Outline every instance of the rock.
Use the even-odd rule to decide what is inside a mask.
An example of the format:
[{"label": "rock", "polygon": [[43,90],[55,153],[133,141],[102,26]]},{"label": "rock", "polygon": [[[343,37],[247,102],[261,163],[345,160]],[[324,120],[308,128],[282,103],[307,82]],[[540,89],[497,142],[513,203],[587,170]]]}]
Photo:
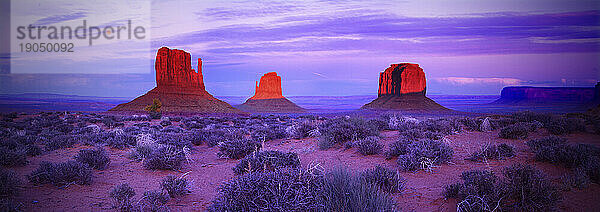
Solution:
[{"label": "rock", "polygon": [[215,98],[205,90],[202,72],[202,61],[198,57],[198,72],[191,68],[191,55],[183,50],[171,49],[163,47],[158,50],[155,63],[156,77],[156,87],[145,94],[135,99],[130,102],[118,105],[109,111],[128,111],[145,112],[144,108],[148,105],[152,104],[153,99],[157,99],[162,103],[161,112],[174,113],[211,113],[240,114],[245,113],[224,102]]},{"label": "rock", "polygon": [[500,98],[493,103],[498,104],[535,104],[558,103],[585,103],[593,101],[596,92],[594,87],[542,87],[520,86],[516,86],[512,87],[506,87],[502,89]]},{"label": "rock", "polygon": [[282,95],[281,78],[276,72],[270,72],[263,75],[260,79],[260,83],[256,81],[255,94],[245,102],[236,107],[244,111],[255,113],[299,113],[306,112],[306,110],[298,106],[286,98]]},{"label": "rock", "polygon": [[420,68],[418,64],[406,63],[401,63],[399,64],[393,64],[384,71],[380,73],[379,83],[378,98],[367,104],[361,107],[362,109],[385,110],[392,110],[416,112],[445,111],[451,111],[425,96],[426,90],[426,80],[424,71]]},{"label": "rock", "polygon": [[170,86],[195,88],[203,90],[205,89],[203,81],[202,70],[202,62],[200,58],[198,58],[198,72],[191,68],[191,56],[189,53],[182,50],[174,49],[170,49],[166,47],[163,47],[158,50],[155,62],[156,77],[157,87],[166,86]]},{"label": "rock", "polygon": [[418,64],[406,63],[401,63],[399,64],[393,64],[384,71],[380,73],[379,84],[378,96],[389,95],[393,95],[398,96],[402,95],[411,94],[425,95],[426,89],[426,81],[425,74],[422,68],[420,68]]},{"label": "rock", "polygon": [[481,125],[480,126],[480,131],[484,132],[488,132],[493,130],[493,127],[491,126],[490,119],[489,117],[486,117],[483,121]]},{"label": "rock", "polygon": [[282,94],[281,83],[281,77],[275,72],[270,72],[263,75],[260,79],[260,84],[257,80],[255,88],[255,95],[249,99],[271,99],[284,98]]}]

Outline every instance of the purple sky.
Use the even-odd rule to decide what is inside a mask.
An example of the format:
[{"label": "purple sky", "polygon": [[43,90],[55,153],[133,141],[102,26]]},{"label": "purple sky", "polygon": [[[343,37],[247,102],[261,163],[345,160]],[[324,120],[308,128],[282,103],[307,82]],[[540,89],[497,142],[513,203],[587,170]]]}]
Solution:
[{"label": "purple sky", "polygon": [[[242,1],[231,2],[159,1],[151,2],[151,41],[149,50],[123,43],[107,44],[108,49],[128,49],[117,54],[122,56],[89,54],[93,59],[86,59],[82,54],[68,60],[49,63],[41,59],[21,59],[17,66],[27,70],[42,70],[35,73],[0,75],[1,93],[43,92],[85,95],[135,97],[154,87],[153,58],[158,48],[164,46],[186,50],[192,54],[192,66],[196,66],[196,58],[201,57],[204,62],[204,79],[208,91],[214,95],[252,96],[255,82],[264,73],[275,71],[282,77],[284,95],[376,95],[379,73],[392,63],[407,62],[419,63],[426,73],[428,94],[499,94],[502,87],[514,85],[557,86],[593,86],[600,78],[600,5],[598,1],[456,1],[426,1],[300,1],[296,2]],[[63,9],[58,13],[35,19],[36,24],[49,24],[84,19],[91,15],[85,10]],[[104,70],[119,70],[117,74],[99,74]],[[118,23],[124,20],[114,20],[109,23]]]}]

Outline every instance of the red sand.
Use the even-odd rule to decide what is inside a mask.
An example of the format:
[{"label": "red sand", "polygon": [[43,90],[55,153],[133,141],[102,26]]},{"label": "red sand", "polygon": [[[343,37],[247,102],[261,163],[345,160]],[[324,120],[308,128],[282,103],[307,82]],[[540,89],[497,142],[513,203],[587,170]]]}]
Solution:
[{"label": "red sand", "polygon": [[[169,171],[155,171],[145,170],[140,162],[134,162],[126,157],[128,150],[120,150],[110,149],[111,163],[108,169],[103,171],[94,170],[93,184],[84,186],[72,185],[62,189],[51,185],[36,186],[26,181],[25,175],[36,169],[41,161],[61,162],[72,158],[82,147],[59,150],[36,157],[31,157],[29,165],[14,169],[24,180],[23,193],[16,199],[23,203],[25,211],[102,211],[110,208],[112,203],[107,193],[112,187],[121,183],[129,183],[136,191],[135,199],[139,199],[145,190],[159,189],[159,180],[170,174],[179,175],[190,172],[187,178],[192,181],[193,189],[192,193],[179,199],[171,199],[168,204],[172,211],[188,211],[205,210],[217,193],[218,187],[221,183],[234,177],[232,169],[238,160],[219,159],[216,155],[218,148],[210,148],[205,145],[197,146],[192,155],[193,163],[185,165],[181,172]],[[450,163],[434,168],[432,172],[420,171],[401,174],[407,181],[404,192],[393,196],[403,211],[456,211],[456,200],[445,200],[442,194],[445,185],[457,182],[461,172],[475,168],[485,169],[489,168],[499,173],[504,166],[519,162],[531,164],[544,171],[553,181],[558,182],[558,178],[569,170],[547,163],[535,162],[533,156],[523,140],[498,139],[497,131],[492,132],[466,132],[446,137],[456,154]],[[292,151],[298,153],[303,167],[318,163],[326,169],[341,165],[346,166],[355,171],[365,170],[379,164],[392,168],[397,168],[395,160],[385,160],[382,155],[362,156],[353,149],[343,151],[343,148],[323,151],[318,150],[315,139],[310,138],[301,140],[286,139],[270,141],[265,144],[265,149],[272,150]],[[593,211],[600,208],[600,185],[592,184],[588,188],[580,190],[576,189],[563,193],[564,201],[560,203],[559,209],[569,211],[577,210],[584,211]],[[472,152],[478,150],[483,143],[505,143],[515,146],[516,157],[505,160],[482,163],[463,160]],[[572,142],[600,144],[600,135],[579,133],[565,136]],[[398,138],[397,131],[382,132],[386,146]],[[549,134],[542,128],[531,135],[528,139],[538,138]]]}]

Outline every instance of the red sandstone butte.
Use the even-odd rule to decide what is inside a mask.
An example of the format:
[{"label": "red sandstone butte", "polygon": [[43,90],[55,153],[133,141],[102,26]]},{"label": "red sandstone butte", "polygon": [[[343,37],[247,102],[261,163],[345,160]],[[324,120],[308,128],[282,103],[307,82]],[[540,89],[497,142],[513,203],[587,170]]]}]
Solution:
[{"label": "red sandstone butte", "polygon": [[360,108],[364,109],[387,110],[394,110],[416,112],[445,111],[451,111],[425,96],[426,90],[426,80],[424,71],[418,64],[406,63],[400,63],[398,64],[393,64],[384,71],[380,73],[378,94],[378,98]]},{"label": "red sandstone butte", "polygon": [[237,107],[244,111],[255,113],[296,113],[307,112],[302,108],[290,101],[282,95],[281,78],[276,72],[270,72],[265,74],[260,78],[260,82],[256,81],[255,94],[245,102]]},{"label": "red sandstone butte", "polygon": [[158,50],[155,63],[156,77],[156,87],[145,94],[127,103],[117,105],[115,108],[110,109],[110,111],[125,111],[142,112],[146,106],[152,104],[153,99],[158,99],[162,103],[161,112],[186,113],[215,113],[234,114],[245,113],[224,102],[215,98],[205,90],[205,86],[203,82],[202,67],[202,61],[198,57],[198,72],[191,68],[191,54],[182,50],[163,47]]},{"label": "red sandstone butte", "polygon": [[422,68],[420,68],[418,64],[406,63],[401,63],[399,64],[393,64],[384,71],[380,73],[379,84],[378,96],[387,95],[395,95],[397,96],[407,94],[416,94],[425,95],[426,89],[426,81],[425,74]]},{"label": "red sandstone butte", "polygon": [[249,99],[273,99],[284,98],[282,94],[281,81],[281,77],[275,72],[270,72],[263,75],[260,79],[260,84],[257,80],[255,88],[255,95]]},{"label": "red sandstone butte", "polygon": [[195,88],[203,90],[205,89],[203,81],[202,70],[202,63],[201,58],[198,58],[198,73],[191,66],[191,55],[183,50],[174,49],[170,49],[166,47],[163,47],[158,50],[155,63],[156,79],[157,86],[174,86],[184,88]]}]

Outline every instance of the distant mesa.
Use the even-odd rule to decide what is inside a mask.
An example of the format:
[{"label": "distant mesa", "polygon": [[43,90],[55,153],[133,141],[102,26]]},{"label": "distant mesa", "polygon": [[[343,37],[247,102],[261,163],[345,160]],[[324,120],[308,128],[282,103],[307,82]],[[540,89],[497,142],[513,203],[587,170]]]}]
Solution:
[{"label": "distant mesa", "polygon": [[161,112],[188,113],[218,113],[235,114],[244,113],[225,102],[215,98],[205,90],[205,86],[203,82],[202,67],[202,61],[198,57],[198,72],[191,68],[191,54],[182,50],[161,47],[157,52],[155,64],[157,86],[145,94],[127,103],[120,104],[108,111],[129,111],[142,112],[146,106],[152,104],[153,99],[159,99],[162,104]]},{"label": "distant mesa", "polygon": [[400,63],[398,64],[393,64],[384,71],[380,73],[378,94],[378,98],[363,106],[362,109],[389,110],[396,110],[414,112],[443,111],[451,111],[425,96],[426,92],[426,78],[423,70],[418,64],[408,63]]},{"label": "distant mesa", "polygon": [[501,90],[501,98],[492,103],[497,104],[525,105],[532,104],[584,104],[594,102],[599,100],[600,85],[596,85],[596,87],[541,87],[519,86],[506,87]]},{"label": "distant mesa", "polygon": [[270,72],[265,74],[260,78],[260,82],[256,81],[255,94],[245,102],[237,107],[244,111],[256,113],[299,113],[306,112],[306,110],[298,106],[286,98],[282,95],[281,78],[276,72]]}]

